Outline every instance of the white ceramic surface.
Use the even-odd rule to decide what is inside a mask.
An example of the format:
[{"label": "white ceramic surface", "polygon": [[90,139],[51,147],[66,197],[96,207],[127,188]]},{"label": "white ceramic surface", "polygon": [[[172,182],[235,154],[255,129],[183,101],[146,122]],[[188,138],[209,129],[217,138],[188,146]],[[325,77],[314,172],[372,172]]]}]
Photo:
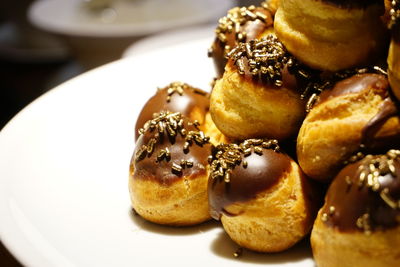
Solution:
[{"label": "white ceramic surface", "polygon": [[245,251],[238,260],[231,255],[238,248],[227,236],[217,222],[210,222],[198,226],[183,228],[173,228],[154,225],[132,214],[127,186],[128,166],[134,146],[133,137],[136,117],[144,103],[155,92],[156,88],[175,80],[183,81],[207,90],[214,74],[212,62],[205,56],[211,37],[199,39],[152,50],[93,70],[63,84],[41,97],[28,106],[7,124],[0,133],[0,236],[3,243],[24,265],[37,267],[60,266],[183,266],[203,267],[208,266],[314,266],[309,247],[306,241],[283,253],[268,255]]},{"label": "white ceramic surface", "polygon": [[104,16],[92,12],[88,12],[83,6],[84,0],[38,0],[31,7],[28,14],[31,22],[38,27],[44,30],[65,35],[74,36],[101,37],[141,36],[179,27],[212,21],[217,21],[219,17],[225,15],[228,9],[237,3],[233,0],[150,0],[114,0],[113,8],[104,13],[108,14]]}]

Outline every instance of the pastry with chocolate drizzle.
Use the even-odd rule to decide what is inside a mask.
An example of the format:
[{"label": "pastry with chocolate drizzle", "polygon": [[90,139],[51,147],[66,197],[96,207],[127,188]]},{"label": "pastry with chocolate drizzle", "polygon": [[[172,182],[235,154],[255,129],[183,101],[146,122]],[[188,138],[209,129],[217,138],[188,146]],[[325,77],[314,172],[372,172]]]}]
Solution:
[{"label": "pastry with chocolate drizzle", "polygon": [[236,7],[229,10],[227,15],[219,20],[218,25],[215,31],[216,37],[211,47],[208,52],[209,57],[213,58],[214,63],[218,78],[219,78],[223,75],[225,66],[227,62],[226,55],[229,52],[240,43],[245,43],[251,40],[259,38],[268,33],[273,33],[273,16],[268,8],[266,4],[263,5],[259,7],[253,5],[248,7]]},{"label": "pastry with chocolate drizzle", "polygon": [[397,102],[391,97],[389,84],[386,75],[375,73],[361,73],[355,75],[337,82],[331,89],[324,90],[319,96],[314,106],[307,115],[300,129],[297,139],[297,158],[302,169],[310,178],[329,183],[348,159],[363,153],[381,153],[391,148],[400,148],[400,110]]},{"label": "pastry with chocolate drizzle", "polygon": [[150,120],[146,122],[140,132],[130,164],[129,181],[129,188],[132,206],[137,213],[145,219],[156,223],[176,226],[197,224],[209,219],[207,196],[208,165],[207,158],[211,150],[209,142],[210,138],[200,131],[198,122],[190,120],[178,112],[174,113],[167,111],[163,111]]},{"label": "pastry with chocolate drizzle", "polygon": [[249,138],[269,138],[281,140],[287,139],[296,135],[304,118],[306,101],[302,96],[303,92],[302,87],[293,68],[298,65],[295,60],[287,51],[281,42],[274,35],[269,35],[259,40],[253,40],[248,43],[241,43],[230,51],[227,56],[229,60],[223,77],[215,83],[210,100],[210,113],[218,129],[225,135],[231,138],[241,140]]},{"label": "pastry with chocolate drizzle", "polygon": [[210,174],[208,190],[210,213],[213,218],[221,221],[225,230],[232,240],[242,247],[261,252],[275,252],[282,251],[292,246],[305,236],[310,230],[317,211],[319,202],[312,187],[296,163],[288,156],[282,152],[276,140],[258,139],[249,139],[239,144],[221,144],[214,148],[210,161]]},{"label": "pastry with chocolate drizzle", "polygon": [[136,136],[135,137],[136,141],[140,134],[139,129],[149,120],[153,119],[153,114],[163,111],[178,112],[192,120],[197,120],[200,124],[204,124],[205,119],[205,115],[209,110],[209,93],[185,83],[175,81],[177,82],[172,82],[166,86],[157,90],[156,94],[147,101],[141,111],[137,119],[135,129]]},{"label": "pastry with chocolate drizzle", "polygon": [[198,121],[200,129],[210,137],[210,142],[214,144],[229,141],[216,127],[209,112],[210,101],[210,97],[209,93],[201,89],[192,86],[186,83],[175,81],[162,88],[158,88],[157,92],[146,102],[137,119],[135,129],[135,140],[137,140],[140,134],[139,131],[147,121],[153,119],[153,115],[163,111],[178,112],[193,121]]},{"label": "pastry with chocolate drizzle", "polygon": [[321,267],[352,266],[350,267],[367,266],[381,267],[398,266],[400,257],[400,150],[389,150],[386,154],[376,155],[369,155],[358,161],[350,164],[343,168],[335,178],[328,190],[324,205],[319,212],[311,234],[311,243],[316,264]]}]

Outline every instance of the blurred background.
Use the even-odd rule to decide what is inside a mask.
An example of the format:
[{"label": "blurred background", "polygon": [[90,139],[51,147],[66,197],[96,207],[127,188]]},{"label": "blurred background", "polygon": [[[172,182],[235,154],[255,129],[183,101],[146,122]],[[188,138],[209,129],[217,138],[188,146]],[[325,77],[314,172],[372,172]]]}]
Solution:
[{"label": "blurred background", "polygon": [[[246,6],[253,4],[259,4],[262,0],[199,0],[62,0],[0,0],[0,129],[22,109],[39,96],[60,84],[82,73],[120,58],[125,50],[133,45],[138,41],[150,36],[181,28],[205,25],[216,25],[218,18],[224,15],[229,8],[237,5]],[[0,242],[0,267],[10,267],[21,266]]]}]

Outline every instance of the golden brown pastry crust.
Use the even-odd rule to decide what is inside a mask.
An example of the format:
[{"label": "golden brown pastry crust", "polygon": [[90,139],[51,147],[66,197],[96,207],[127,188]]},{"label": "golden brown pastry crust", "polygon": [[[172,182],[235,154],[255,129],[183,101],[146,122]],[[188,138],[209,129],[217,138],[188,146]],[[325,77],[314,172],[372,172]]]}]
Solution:
[{"label": "golden brown pastry crust", "polygon": [[308,198],[309,192],[312,190],[297,164],[293,160],[291,172],[286,174],[277,185],[266,191],[261,193],[253,200],[243,203],[236,203],[226,207],[227,211],[233,214],[240,214],[236,216],[229,216],[223,215],[221,218],[222,225],[232,240],[233,240],[241,246],[259,252],[278,252],[283,251],[291,247],[303,238],[310,231],[315,214],[313,214],[314,206],[318,205],[318,201],[312,200]]},{"label": "golden brown pastry crust", "polygon": [[365,65],[375,61],[385,51],[387,42],[387,33],[384,24],[380,18],[384,11],[383,3],[371,4],[364,7],[350,8],[346,8],[324,1],[298,0],[281,0],[279,9],[275,15],[274,27],[276,35],[293,55],[305,64],[313,68],[324,70],[335,71],[361,65]]},{"label": "golden brown pastry crust", "polygon": [[[392,28],[392,39],[390,44],[388,57],[387,61],[388,65],[388,76],[392,91],[398,100],[400,100],[400,9],[396,24]],[[400,7],[400,1],[399,4]]]},{"label": "golden brown pastry crust", "polygon": [[367,235],[361,232],[341,232],[334,228],[328,227],[321,221],[321,213],[319,213],[312,230],[311,239],[311,243],[314,259],[318,267],[382,267],[397,266],[400,258],[400,227],[388,230],[375,232],[371,235]]},{"label": "golden brown pastry crust", "polygon": [[305,102],[300,97],[300,93],[284,87],[267,86],[262,83],[254,82],[251,78],[247,78],[239,73],[231,64],[227,64],[223,78],[217,81],[211,94],[210,105],[210,113],[215,124],[222,133],[231,138],[240,140],[259,137],[272,138],[280,140],[286,139],[296,134],[305,115]]}]

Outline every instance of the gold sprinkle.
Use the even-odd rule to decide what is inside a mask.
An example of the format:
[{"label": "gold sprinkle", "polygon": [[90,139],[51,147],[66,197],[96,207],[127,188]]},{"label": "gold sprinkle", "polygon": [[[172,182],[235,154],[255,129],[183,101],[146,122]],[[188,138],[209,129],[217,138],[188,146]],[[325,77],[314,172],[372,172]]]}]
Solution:
[{"label": "gold sprinkle", "polygon": [[329,209],[329,215],[332,216],[333,215],[335,211],[335,207],[334,206],[330,206]]},{"label": "gold sprinkle", "polygon": [[237,258],[241,256],[243,252],[243,248],[239,247],[233,254],[234,257]]},{"label": "gold sprinkle", "polygon": [[261,155],[263,154],[263,149],[260,147],[256,147],[258,146],[254,147],[254,151],[256,154]]},{"label": "gold sprinkle", "polygon": [[224,181],[227,183],[231,182],[230,181],[230,172],[228,171],[225,172]]},{"label": "gold sprinkle", "polygon": [[396,209],[400,207],[398,203],[389,195],[389,190],[388,188],[384,188],[380,193],[380,197],[385,201],[385,203],[393,209]]},{"label": "gold sprinkle", "polygon": [[327,222],[328,220],[328,214],[327,213],[323,213],[321,217],[321,219],[323,222]]},{"label": "gold sprinkle", "polygon": [[348,176],[346,176],[345,179],[346,183],[350,186],[352,185],[352,182],[350,177]]},{"label": "gold sprinkle", "polygon": [[172,170],[178,173],[181,173],[183,168],[178,164],[174,163],[172,165]]}]

